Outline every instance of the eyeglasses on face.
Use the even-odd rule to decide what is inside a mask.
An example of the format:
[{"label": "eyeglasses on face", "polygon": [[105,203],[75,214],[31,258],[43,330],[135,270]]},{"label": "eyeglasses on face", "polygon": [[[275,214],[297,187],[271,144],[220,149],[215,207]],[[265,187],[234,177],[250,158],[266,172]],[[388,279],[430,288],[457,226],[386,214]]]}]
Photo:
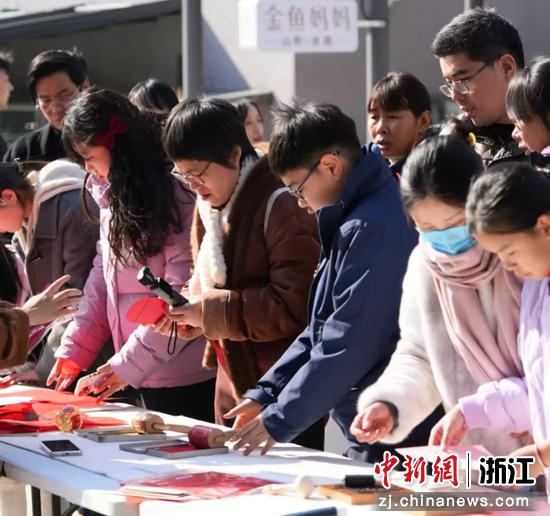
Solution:
[{"label": "eyeglasses on face", "polygon": [[206,166],[199,172],[195,174],[190,172],[182,174],[176,169],[172,169],[171,173],[175,178],[184,183],[190,185],[200,186],[205,184],[204,180],[201,176],[206,172],[212,163],[213,162],[208,162]]},{"label": "eyeglasses on face", "polygon": [[[304,178],[297,187],[289,187],[288,190],[291,195],[298,199],[304,200],[302,191],[305,185],[308,180],[318,168],[321,162],[322,158],[326,153],[323,154],[316,163],[308,168],[308,172]],[[340,154],[339,150],[335,150],[330,152],[332,154],[336,156]]]},{"label": "eyeglasses on face", "polygon": [[471,91],[471,87],[470,83],[472,80],[492,63],[485,63],[479,70],[469,77],[461,80],[447,82],[439,87],[440,91],[447,97],[452,98],[453,92],[464,95],[469,93]]},{"label": "eyeglasses on face", "polygon": [[37,105],[43,109],[47,109],[56,106],[62,108],[66,108],[74,99],[81,88],[77,88],[70,92],[63,92],[53,96],[54,97],[37,97]]}]

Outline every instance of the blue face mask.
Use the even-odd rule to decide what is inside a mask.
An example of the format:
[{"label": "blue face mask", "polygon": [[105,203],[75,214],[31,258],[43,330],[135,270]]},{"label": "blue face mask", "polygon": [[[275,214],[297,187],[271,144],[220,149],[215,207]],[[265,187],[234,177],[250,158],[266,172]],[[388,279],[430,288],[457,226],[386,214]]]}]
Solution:
[{"label": "blue face mask", "polygon": [[471,236],[467,225],[461,225],[438,231],[426,231],[428,232],[419,231],[424,241],[430,245],[435,249],[449,255],[457,255],[466,251],[475,245],[476,243],[475,239]]}]

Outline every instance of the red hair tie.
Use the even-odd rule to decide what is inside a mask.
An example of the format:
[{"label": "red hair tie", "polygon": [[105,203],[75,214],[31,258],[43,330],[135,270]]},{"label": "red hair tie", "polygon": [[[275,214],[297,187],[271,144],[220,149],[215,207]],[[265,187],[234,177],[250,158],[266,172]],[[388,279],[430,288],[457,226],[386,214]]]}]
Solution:
[{"label": "red hair tie", "polygon": [[115,144],[115,136],[125,134],[128,128],[128,123],[120,117],[116,115],[112,115],[109,119],[108,129],[106,131],[99,133],[95,136],[95,143],[108,149],[109,151],[112,150]]}]

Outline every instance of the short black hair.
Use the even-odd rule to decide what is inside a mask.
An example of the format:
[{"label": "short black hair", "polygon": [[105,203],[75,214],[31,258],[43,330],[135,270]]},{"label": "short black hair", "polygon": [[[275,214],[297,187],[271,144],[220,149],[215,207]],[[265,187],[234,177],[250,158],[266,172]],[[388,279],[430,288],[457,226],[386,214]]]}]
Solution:
[{"label": "short black hair", "polygon": [[347,151],[356,156],[360,153],[360,144],[354,121],[340,110],[336,105],[321,103],[310,103],[300,104],[296,101],[291,105],[281,104],[273,110],[274,124],[274,130],[271,137],[268,157],[271,169],[276,175],[280,176],[293,169],[311,166],[320,155],[336,147],[343,151]]},{"label": "short black hair", "polygon": [[174,108],[167,120],[163,132],[163,142],[166,152],[173,161],[184,160],[190,160],[211,161],[227,167],[231,167],[230,158],[236,147],[241,147],[241,165],[246,157],[257,155],[246,134],[243,122],[234,106],[226,100],[217,98],[191,98],[183,101]]},{"label": "short black hair", "polygon": [[471,183],[484,169],[482,160],[472,147],[462,139],[449,136],[438,136],[426,140],[412,150],[403,168],[400,186],[404,206],[408,211],[416,203],[430,197],[450,205],[464,208]]},{"label": "short black hair", "polygon": [[467,221],[472,232],[502,234],[531,230],[536,224],[539,217],[544,214],[550,214],[550,178],[544,173],[522,163],[510,163],[496,166],[479,177],[472,186],[468,198],[466,207]]},{"label": "short black hair", "polygon": [[11,66],[13,59],[11,54],[7,52],[0,52],[0,71],[4,71],[7,74],[9,74]]},{"label": "short black hair", "polygon": [[146,110],[157,110],[169,113],[173,107],[177,105],[179,101],[177,96],[173,89],[166,83],[154,78],[150,78],[139,82],[133,86],[128,95],[129,101]]},{"label": "short black hair", "polygon": [[88,78],[88,72],[87,65],[81,53],[75,50],[71,51],[65,50],[47,50],[35,56],[31,62],[27,75],[28,88],[34,102],[36,99],[36,83],[41,79],[59,72],[65,72],[74,84],[81,86]]},{"label": "short black hair", "polygon": [[512,79],[508,87],[506,98],[506,105],[509,117],[513,120],[520,120],[528,123],[534,116],[539,116],[542,120],[546,127],[550,129],[550,57],[544,56],[540,56],[533,60],[530,67],[525,68],[517,72]]},{"label": "short black hair", "polygon": [[524,54],[522,42],[518,31],[512,24],[492,9],[475,8],[463,12],[455,17],[438,32],[431,45],[431,51],[437,58],[463,53],[472,61],[479,61],[488,64],[494,61],[504,54],[509,54],[513,56],[519,69],[524,67]]},{"label": "short black hair", "polygon": [[375,84],[371,90],[366,110],[370,111],[378,107],[388,112],[406,110],[411,111],[417,119],[426,111],[431,112],[431,99],[428,91],[421,81],[411,74],[399,72],[391,72]]}]

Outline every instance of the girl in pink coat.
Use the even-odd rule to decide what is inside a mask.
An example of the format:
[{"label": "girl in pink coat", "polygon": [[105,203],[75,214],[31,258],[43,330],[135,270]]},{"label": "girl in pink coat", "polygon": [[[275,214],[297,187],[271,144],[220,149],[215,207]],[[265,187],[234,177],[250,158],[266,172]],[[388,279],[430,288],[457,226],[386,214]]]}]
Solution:
[{"label": "girl in pink coat", "polygon": [[98,90],[85,93],[76,100],[64,118],[63,141],[89,173],[86,188],[100,207],[100,236],[93,268],[84,288],[85,306],[68,326],[56,355],[57,361],[48,380],[50,384],[57,378],[57,388],[62,391],[72,383],[81,370],[89,368],[107,339],[112,337],[116,354],[100,369],[95,382],[83,381],[87,388],[76,388],[84,394],[92,391],[104,398],[129,385],[138,388],[147,408],[173,414],[182,414],[204,420],[213,420],[213,373],[202,368],[201,361],[205,343],[202,337],[186,340],[178,339],[173,352],[167,338],[145,326],[129,322],[126,316],[129,308],[136,300],[155,295],[137,281],[138,270],[147,265],[156,277],[162,277],[179,291],[189,277],[191,258],[189,233],[195,198],[185,187],[172,178],[161,146],[160,129],[149,116],[139,110],[120,94],[107,90]]}]

